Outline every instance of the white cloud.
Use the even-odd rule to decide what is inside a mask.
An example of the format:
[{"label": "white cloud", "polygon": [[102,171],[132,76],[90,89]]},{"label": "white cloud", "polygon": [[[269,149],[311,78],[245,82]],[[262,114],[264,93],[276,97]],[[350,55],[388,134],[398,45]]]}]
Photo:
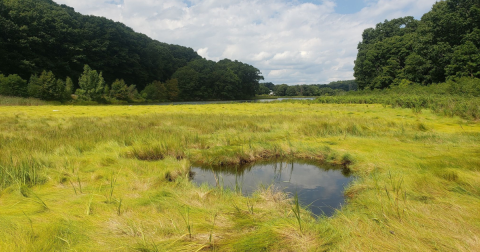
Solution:
[{"label": "white cloud", "polygon": [[197,53],[201,56],[205,58],[209,58],[208,53],[208,47],[204,47],[206,48],[201,48],[197,50]]},{"label": "white cloud", "polygon": [[213,60],[228,58],[251,64],[260,69],[265,77],[265,81],[290,84],[303,83],[327,83],[332,80],[353,79],[353,67],[357,52],[357,45],[360,41],[363,30],[387,19],[409,16],[419,17],[430,9],[436,0],[385,0],[369,1],[368,5],[356,14],[342,15],[334,12],[335,0],[314,1],[318,4],[284,0],[246,0],[242,1],[228,0],[192,0],[188,1],[176,0],[117,0],[113,1],[85,0],[55,0],[60,4],[67,4],[83,14],[102,16],[124,23],[128,26],[159,41],[191,47],[203,57]]}]

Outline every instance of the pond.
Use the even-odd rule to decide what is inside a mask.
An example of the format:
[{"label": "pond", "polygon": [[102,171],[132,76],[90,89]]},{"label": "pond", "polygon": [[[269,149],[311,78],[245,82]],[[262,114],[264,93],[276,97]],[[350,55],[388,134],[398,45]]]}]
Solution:
[{"label": "pond", "polygon": [[246,100],[241,100],[221,101],[197,101],[177,102],[167,102],[152,104],[155,105],[193,105],[212,104],[216,104],[237,103],[261,103],[277,101],[290,100],[313,100],[317,98],[311,97],[304,97],[302,98],[284,98],[266,99]]},{"label": "pond", "polygon": [[275,161],[273,162],[261,162],[245,166],[212,168],[198,167],[192,167],[192,181],[198,185],[206,183],[213,187],[217,186],[217,182],[224,187],[228,187],[232,190],[236,190],[240,189],[244,195],[250,195],[262,185],[266,187],[272,185],[286,192],[292,196],[297,192],[301,206],[308,206],[315,215],[323,215],[330,216],[345,203],[344,193],[344,189],[353,179],[344,169],[322,168],[313,163],[298,161]]}]

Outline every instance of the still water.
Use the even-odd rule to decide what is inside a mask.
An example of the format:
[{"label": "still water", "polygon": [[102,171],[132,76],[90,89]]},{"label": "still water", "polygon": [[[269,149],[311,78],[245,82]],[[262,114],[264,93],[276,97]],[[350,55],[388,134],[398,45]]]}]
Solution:
[{"label": "still water", "polygon": [[307,97],[303,98],[285,98],[267,99],[247,100],[242,100],[222,101],[198,101],[178,102],[168,102],[158,103],[154,105],[193,105],[212,104],[216,104],[237,103],[261,103],[277,101],[290,100],[313,100],[316,98],[312,97]]},{"label": "still water", "polygon": [[264,162],[246,166],[214,168],[196,167],[192,167],[193,177],[192,181],[198,185],[205,183],[213,187],[217,186],[217,180],[222,185],[233,190],[240,188],[244,195],[250,195],[262,185],[266,187],[272,185],[292,195],[298,193],[300,203],[304,206],[309,206],[310,210],[316,215],[325,215],[330,216],[345,203],[344,193],[344,189],[353,178],[348,174],[340,169],[322,168],[314,164],[299,161],[291,162],[276,161],[272,162]]}]

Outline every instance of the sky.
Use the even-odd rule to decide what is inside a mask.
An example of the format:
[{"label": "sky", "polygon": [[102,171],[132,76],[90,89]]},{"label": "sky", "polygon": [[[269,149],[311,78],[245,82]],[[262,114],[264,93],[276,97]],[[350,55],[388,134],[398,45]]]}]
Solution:
[{"label": "sky", "polygon": [[367,28],[374,27],[378,23],[395,18],[410,16],[420,19],[423,14],[429,11],[437,0],[81,0],[53,0],[60,4],[65,4],[74,8],[78,12],[88,15],[102,16],[125,24],[135,30],[159,41],[193,48],[198,54],[207,59],[216,61],[226,58],[243,62],[254,66],[262,72],[266,82],[277,84],[325,84],[332,81],[354,79],[353,74],[354,61],[357,54],[357,46],[361,39],[362,32]]}]

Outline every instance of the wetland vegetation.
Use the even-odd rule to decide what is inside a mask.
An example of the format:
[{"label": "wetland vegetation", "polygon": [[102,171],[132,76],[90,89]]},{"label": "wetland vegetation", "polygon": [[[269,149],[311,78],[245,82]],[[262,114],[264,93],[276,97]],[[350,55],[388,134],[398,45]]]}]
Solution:
[{"label": "wetland vegetation", "polygon": [[[289,101],[272,103],[222,104],[164,106],[0,106],[0,226],[0,247],[9,251],[34,250],[118,250],[122,251],[203,250],[237,251],[258,250],[416,250],[473,251],[479,248],[478,237],[480,230],[480,175],[480,128],[478,122],[458,117],[445,117],[427,109],[415,114],[411,109],[393,108],[377,104],[320,104],[313,101]],[[349,168],[357,178],[346,188],[347,203],[330,217],[314,218],[304,206],[294,204],[299,201],[269,187],[261,188],[247,198],[238,192],[205,185],[198,187],[188,179],[191,165],[221,165],[245,163],[274,157],[295,158],[318,161]]]},{"label": "wetland vegetation", "polygon": [[[327,85],[296,85],[261,83],[262,73],[253,66],[227,58],[216,62],[202,58],[193,49],[152,40],[122,24],[100,17],[82,15],[70,7],[47,0],[0,0],[0,250],[7,251],[480,251],[480,51],[480,6],[478,0],[447,0],[438,2],[419,20],[409,17],[388,20],[364,31],[354,70],[355,80],[333,82]],[[318,199],[306,200],[299,190],[282,190],[284,170],[260,168],[275,177],[269,184],[242,187],[250,182],[238,181],[231,187],[222,180],[229,175],[214,176],[214,184],[196,182],[193,172],[202,173],[197,167],[214,167],[231,174],[237,168],[273,160],[295,160],[331,168],[334,174],[352,173],[348,183],[337,185],[335,191],[343,196],[344,204],[320,215],[308,205]],[[312,98],[251,103],[232,102],[213,104],[216,100],[249,99],[266,94],[281,97],[320,96]],[[118,104],[146,102],[165,105],[123,106]],[[180,103],[174,106],[172,101],[196,101]],[[309,183],[301,181],[297,188]]]}]

